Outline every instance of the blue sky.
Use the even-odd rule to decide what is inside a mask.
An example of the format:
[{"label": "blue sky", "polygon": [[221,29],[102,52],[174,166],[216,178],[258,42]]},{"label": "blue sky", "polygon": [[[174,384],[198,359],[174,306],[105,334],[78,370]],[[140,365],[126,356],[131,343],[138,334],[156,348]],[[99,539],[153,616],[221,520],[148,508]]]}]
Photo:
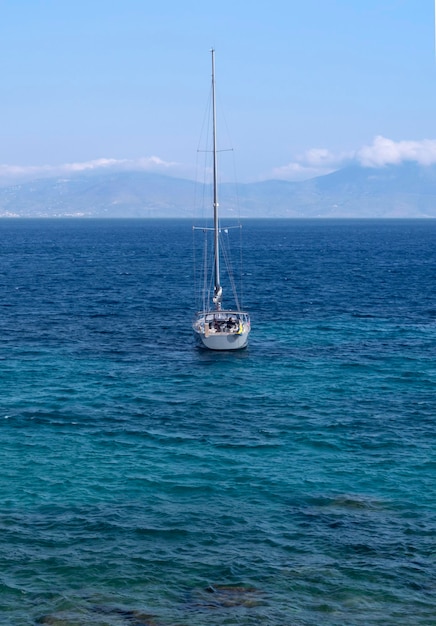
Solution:
[{"label": "blue sky", "polygon": [[238,0],[209,3],[191,0],[161,0],[157,4],[144,0],[0,0],[0,178],[114,167],[137,167],[179,176],[192,176],[210,81],[210,47],[216,48],[218,101],[223,108],[232,146],[235,150],[239,182],[276,178],[296,180],[332,171],[353,160],[374,167],[410,158],[426,164],[436,162],[436,65],[434,31],[434,0],[274,0],[258,3]]}]

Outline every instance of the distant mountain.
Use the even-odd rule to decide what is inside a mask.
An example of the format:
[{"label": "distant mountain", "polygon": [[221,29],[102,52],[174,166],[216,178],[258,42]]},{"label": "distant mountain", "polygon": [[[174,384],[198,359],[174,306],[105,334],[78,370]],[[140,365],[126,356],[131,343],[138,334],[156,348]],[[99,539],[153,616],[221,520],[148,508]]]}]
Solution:
[{"label": "distant mountain", "polygon": [[327,175],[306,181],[301,184],[298,204],[307,216],[310,211],[311,216],[331,217],[405,218],[428,217],[436,217],[436,166],[422,167],[415,163],[405,163],[397,166],[388,166],[381,168],[365,168],[357,166],[351,166]]},{"label": "distant mountain", "polygon": [[[436,217],[436,166],[420,167],[415,162],[375,169],[351,166],[327,175],[300,182],[290,182],[274,180],[239,185],[236,198],[233,185],[223,184],[220,188],[220,205],[224,216],[239,214],[243,217],[328,217],[399,218]],[[103,173],[76,174],[67,178],[47,178],[12,186],[0,188],[0,217],[192,217],[198,187],[193,181],[156,174],[134,171]]]},{"label": "distant mountain", "polygon": [[128,172],[78,174],[62,178],[46,178],[8,187],[0,188],[0,217],[10,216],[29,217],[155,217],[173,216],[186,217],[191,215],[191,207],[194,196],[194,183],[188,180],[178,179],[161,175],[132,171]]}]

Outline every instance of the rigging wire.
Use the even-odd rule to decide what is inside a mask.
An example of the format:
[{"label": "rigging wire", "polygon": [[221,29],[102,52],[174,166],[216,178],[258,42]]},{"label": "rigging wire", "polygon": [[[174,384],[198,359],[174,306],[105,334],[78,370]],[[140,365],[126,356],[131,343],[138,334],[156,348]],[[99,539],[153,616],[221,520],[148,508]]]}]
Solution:
[{"label": "rigging wire", "polygon": [[[198,255],[194,234],[193,238],[194,258],[194,287],[197,298],[198,304],[202,303],[204,311],[211,307],[211,296],[214,287],[213,272],[213,245],[208,246],[209,237],[208,233],[212,219],[213,193],[211,182],[212,174],[211,159],[212,151],[201,147],[210,145],[212,134],[212,85],[211,85],[202,123],[196,158],[196,179],[194,202],[194,215],[206,227],[194,226],[192,230],[204,230],[203,255],[201,275],[199,277],[196,259]],[[224,278],[224,282],[230,281],[230,289],[238,311],[242,300],[243,278],[242,247],[242,226],[240,216],[240,206],[238,188],[236,181],[232,187],[231,197],[227,205],[232,213],[235,209],[237,222],[237,226],[230,226],[224,229],[221,225],[222,220],[220,215],[220,247],[227,274]],[[223,237],[224,232],[228,236],[227,229],[239,227],[239,256],[236,274],[232,262],[232,258],[230,254],[230,237]],[[233,180],[237,181],[236,170],[236,162],[233,148],[228,149],[218,149],[217,152],[232,151]],[[225,128],[227,138],[230,135],[223,107],[218,107],[221,119]],[[222,167],[219,168],[220,185],[222,185]],[[200,161],[202,165],[202,181],[199,171]],[[202,185],[201,193],[197,186]],[[234,278],[237,273],[238,281]]]}]

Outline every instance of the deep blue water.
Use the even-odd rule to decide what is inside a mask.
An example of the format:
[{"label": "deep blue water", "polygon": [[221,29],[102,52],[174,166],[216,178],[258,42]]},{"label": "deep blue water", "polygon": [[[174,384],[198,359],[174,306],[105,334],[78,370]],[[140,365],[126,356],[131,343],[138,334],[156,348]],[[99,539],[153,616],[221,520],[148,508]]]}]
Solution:
[{"label": "deep blue water", "polygon": [[436,221],[247,221],[243,226],[245,305],[253,317],[249,349],[233,354],[203,352],[194,347],[190,324],[194,309],[191,223],[184,221],[43,221],[0,220],[0,280],[0,623],[6,625],[191,626],[252,625],[285,626],[436,625],[436,477],[435,442],[436,400]]}]

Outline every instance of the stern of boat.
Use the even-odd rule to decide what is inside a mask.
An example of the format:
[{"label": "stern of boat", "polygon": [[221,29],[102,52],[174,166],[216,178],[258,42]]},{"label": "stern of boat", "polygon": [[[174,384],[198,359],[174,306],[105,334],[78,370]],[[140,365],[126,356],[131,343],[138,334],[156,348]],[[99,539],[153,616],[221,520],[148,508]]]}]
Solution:
[{"label": "stern of boat", "polygon": [[250,322],[248,314],[237,311],[215,311],[211,312],[202,312],[198,313],[193,323],[193,329],[200,346],[204,347],[211,350],[223,351],[228,350],[237,350],[245,348],[248,343],[248,337],[250,330]]}]

